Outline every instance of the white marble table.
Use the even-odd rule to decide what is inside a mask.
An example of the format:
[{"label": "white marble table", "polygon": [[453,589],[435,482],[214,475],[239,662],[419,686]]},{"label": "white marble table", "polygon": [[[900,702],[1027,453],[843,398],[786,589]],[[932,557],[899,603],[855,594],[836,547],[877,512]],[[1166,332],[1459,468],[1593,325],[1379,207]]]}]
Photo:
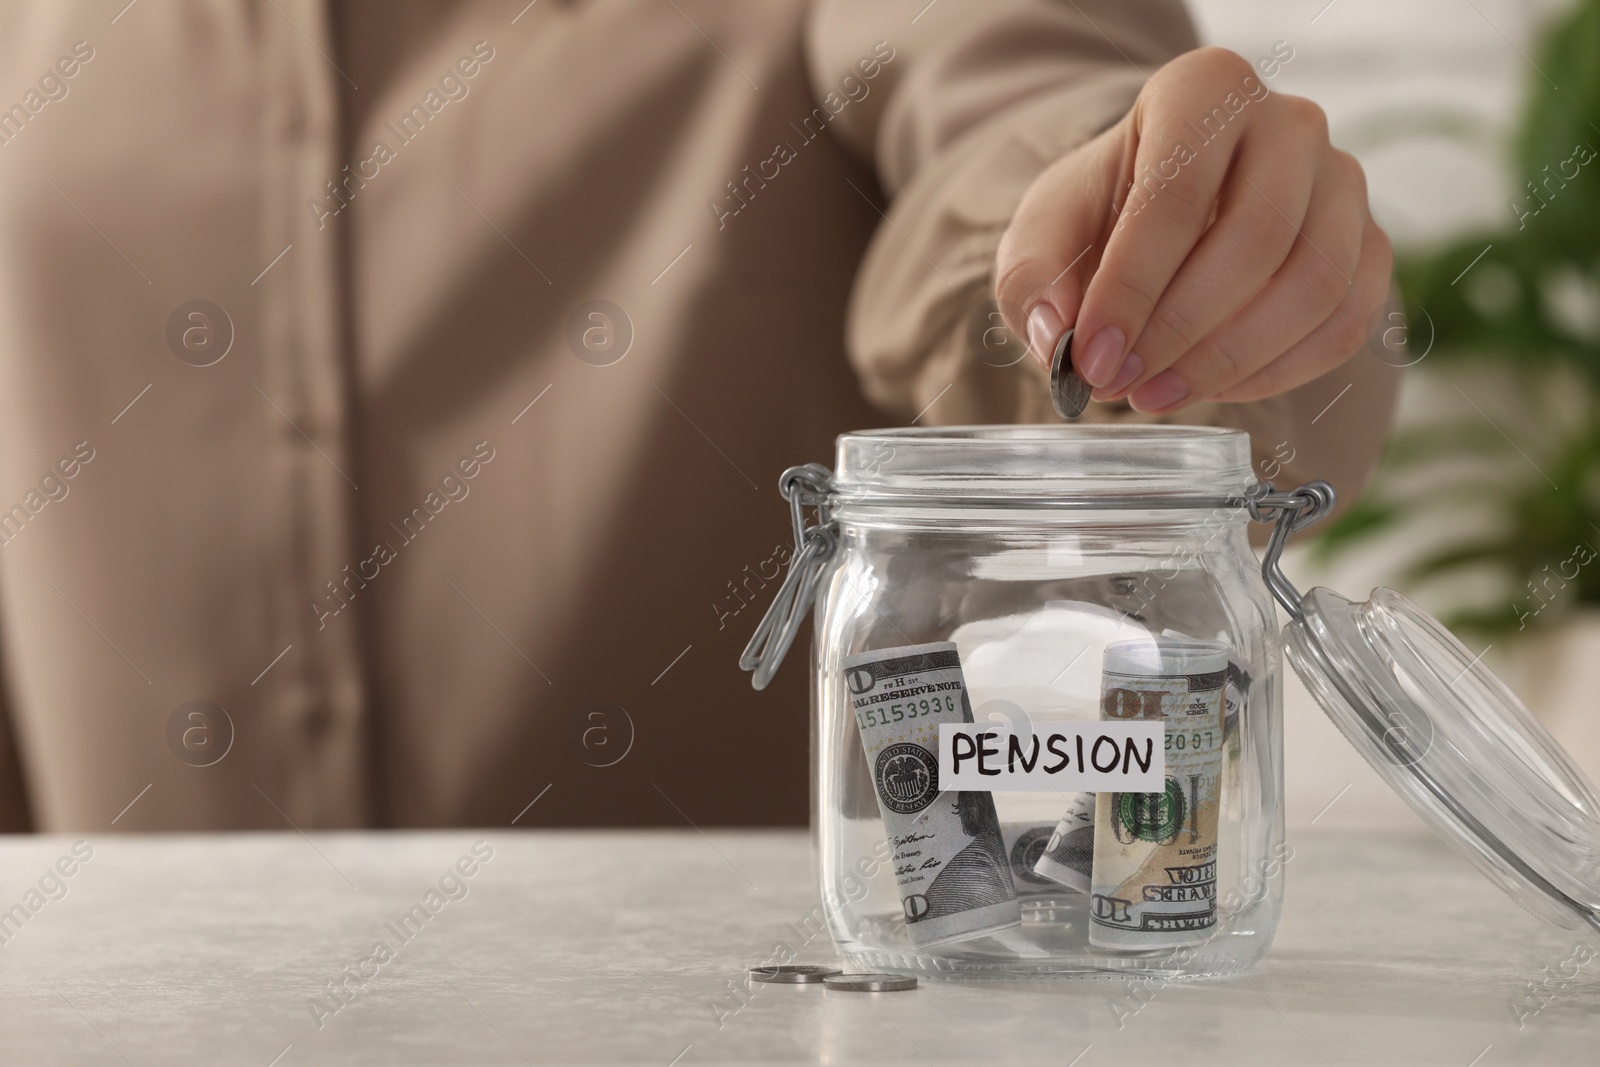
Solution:
[{"label": "white marble table", "polygon": [[[743,966],[764,959],[812,908],[807,839],[801,833],[488,831],[480,833],[93,837],[88,861],[71,860],[72,838],[13,838],[0,843],[0,909],[20,901],[27,919],[0,917],[0,1063],[22,1065],[326,1064],[821,1063],[1270,1064],[1476,1065],[1600,1062],[1600,937],[1556,931],[1525,914],[1431,837],[1307,831],[1293,835],[1286,915],[1273,951],[1256,974],[1220,982],[1165,985],[1141,1003],[1119,982],[925,984],[915,992],[869,996],[743,983]],[[1542,981],[1545,1006],[1518,1026],[1512,1004]],[[473,873],[430,902],[425,895],[462,856]],[[437,907],[398,936],[394,925],[414,903]],[[831,960],[831,946],[819,937],[801,950],[806,959]],[[473,842],[486,840],[494,856],[473,866]],[[1575,945],[1596,956],[1571,974]],[[71,877],[45,877],[63,856]],[[391,959],[372,955],[377,941],[391,946]],[[344,1004],[327,991],[342,979]]]}]

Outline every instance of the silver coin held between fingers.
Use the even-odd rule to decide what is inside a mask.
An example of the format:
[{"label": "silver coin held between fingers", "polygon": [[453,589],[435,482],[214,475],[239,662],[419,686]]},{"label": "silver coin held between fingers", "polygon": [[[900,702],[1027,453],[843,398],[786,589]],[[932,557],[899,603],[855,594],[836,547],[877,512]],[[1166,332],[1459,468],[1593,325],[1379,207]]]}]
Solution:
[{"label": "silver coin held between fingers", "polygon": [[1070,356],[1071,341],[1074,331],[1068,328],[1055,346],[1050,369],[1050,394],[1055,413],[1063,420],[1069,421],[1077,419],[1085,409],[1090,399],[1091,387],[1072,368]]},{"label": "silver coin held between fingers", "polygon": [[777,984],[814,984],[841,973],[840,969],[821,965],[780,965],[750,967],[748,973],[750,981]]},{"label": "silver coin held between fingers", "polygon": [[915,977],[883,973],[864,973],[862,974],[841,974],[826,978],[824,984],[826,989],[837,991],[866,992],[884,992],[910,990],[917,987],[918,981]]}]

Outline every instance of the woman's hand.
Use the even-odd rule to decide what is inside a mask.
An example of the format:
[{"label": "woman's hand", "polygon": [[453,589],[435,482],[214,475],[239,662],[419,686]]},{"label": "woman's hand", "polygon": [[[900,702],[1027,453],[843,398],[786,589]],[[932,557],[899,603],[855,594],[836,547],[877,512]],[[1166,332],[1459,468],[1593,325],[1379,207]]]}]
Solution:
[{"label": "woman's hand", "polygon": [[1281,393],[1317,378],[1349,359],[1364,343],[1369,317],[1388,297],[1392,259],[1389,241],[1370,216],[1363,172],[1351,155],[1330,146],[1324,112],[1306,99],[1270,92],[1246,59],[1213,47],[1183,54],[1152,75],[1130,112],[1115,126],[1042,172],[1026,193],[998,250],[996,297],[1011,326],[1045,367],[1062,330],[1074,325],[1073,364],[1101,401],[1124,397],[1139,411],[1162,413],[1205,399],[1250,401]]}]

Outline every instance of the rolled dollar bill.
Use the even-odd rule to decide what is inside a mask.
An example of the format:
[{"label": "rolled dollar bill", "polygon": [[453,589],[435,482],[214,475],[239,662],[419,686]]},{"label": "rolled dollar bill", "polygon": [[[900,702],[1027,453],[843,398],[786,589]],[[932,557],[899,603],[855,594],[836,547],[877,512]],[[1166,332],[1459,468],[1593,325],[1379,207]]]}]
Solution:
[{"label": "rolled dollar bill", "polygon": [[1096,793],[1082,792],[1074,795],[1067,812],[1054,829],[1033,867],[1035,874],[1081,893],[1090,892],[1092,860],[1094,853],[1094,836]]},{"label": "rolled dollar bill", "polygon": [[1089,939],[1096,947],[1138,949],[1192,945],[1206,940],[1216,922],[1217,832],[1223,768],[1223,696],[1229,659],[1226,645],[1167,636],[1108,644],[1102,666],[1102,718],[1152,720],[1165,723],[1166,789],[1160,793],[1098,793],[1096,802]]},{"label": "rolled dollar bill", "polygon": [[911,943],[921,947],[990,933],[1020,923],[1020,907],[995,806],[989,792],[938,790],[938,724],[974,721],[955,644],[937,643],[877,650],[844,658],[844,675],[885,825]]}]

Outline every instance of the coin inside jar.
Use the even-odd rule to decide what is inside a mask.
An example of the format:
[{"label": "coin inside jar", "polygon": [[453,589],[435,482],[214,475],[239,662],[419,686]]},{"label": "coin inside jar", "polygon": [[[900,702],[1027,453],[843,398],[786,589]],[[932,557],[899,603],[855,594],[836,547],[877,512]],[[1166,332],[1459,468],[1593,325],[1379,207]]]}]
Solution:
[{"label": "coin inside jar", "polygon": [[824,979],[825,989],[836,991],[867,992],[885,992],[911,990],[917,987],[918,981],[915,977],[903,975],[883,973],[862,973],[858,974],[838,974]]},{"label": "coin inside jar", "polygon": [[820,965],[775,965],[750,967],[747,973],[751,981],[776,984],[812,984],[842,973],[839,969]]},{"label": "coin inside jar", "polygon": [[1055,345],[1050,368],[1050,391],[1053,408],[1060,419],[1069,421],[1078,418],[1085,409],[1090,399],[1091,387],[1073,368],[1070,353],[1074,330],[1068,328]]}]

